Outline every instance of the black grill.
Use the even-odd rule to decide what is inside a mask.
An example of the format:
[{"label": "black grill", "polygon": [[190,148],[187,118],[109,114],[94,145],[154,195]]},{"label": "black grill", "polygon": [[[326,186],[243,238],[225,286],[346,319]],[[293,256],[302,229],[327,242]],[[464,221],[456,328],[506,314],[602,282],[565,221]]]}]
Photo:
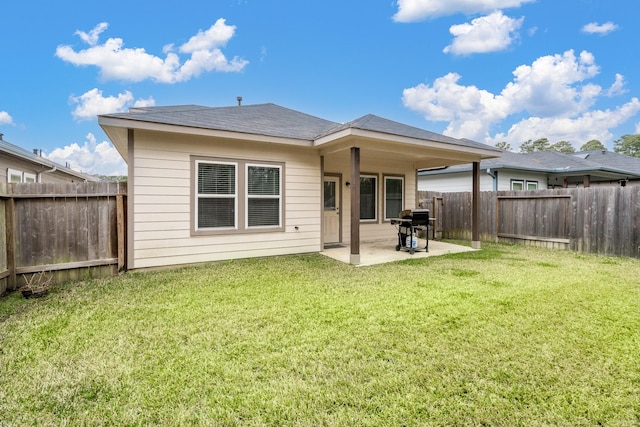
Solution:
[{"label": "black grill", "polygon": [[428,226],[429,224],[430,211],[427,209],[417,209],[412,212],[412,225],[415,226]]}]

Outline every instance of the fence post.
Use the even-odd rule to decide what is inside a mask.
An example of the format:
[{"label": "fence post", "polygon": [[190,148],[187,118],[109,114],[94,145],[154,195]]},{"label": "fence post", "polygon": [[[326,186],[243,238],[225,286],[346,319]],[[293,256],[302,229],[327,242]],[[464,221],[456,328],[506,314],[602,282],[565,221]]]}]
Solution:
[{"label": "fence post", "polygon": [[120,272],[125,270],[126,266],[125,262],[126,258],[126,228],[125,226],[126,222],[124,210],[124,197],[121,193],[116,195],[117,237],[117,245],[118,267],[118,271]]},{"label": "fence post", "polygon": [[472,248],[476,249],[480,249],[481,245],[480,240],[479,222],[480,210],[479,208],[480,204],[480,162],[473,162],[472,194],[472,243]]},{"label": "fence post", "polygon": [[7,287],[7,290],[12,291],[17,290],[17,282],[15,249],[15,202],[13,198],[8,198],[5,205],[6,223],[6,242],[7,268],[9,272]]}]

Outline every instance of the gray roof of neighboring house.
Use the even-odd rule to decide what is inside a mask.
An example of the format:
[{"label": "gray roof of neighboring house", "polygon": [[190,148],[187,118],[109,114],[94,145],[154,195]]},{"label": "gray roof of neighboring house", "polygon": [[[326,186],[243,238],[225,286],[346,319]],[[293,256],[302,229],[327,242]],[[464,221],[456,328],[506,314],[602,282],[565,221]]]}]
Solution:
[{"label": "gray roof of neighboring house", "polygon": [[603,150],[593,150],[591,151],[585,151],[576,153],[575,156],[593,162],[606,166],[611,167],[630,172],[640,175],[640,158],[629,156],[614,152]]},{"label": "gray roof of neighboring house", "polygon": [[[502,157],[482,160],[480,164],[481,169],[506,169],[539,172],[544,173],[557,173],[566,175],[602,172],[633,176],[640,176],[640,159],[622,155],[620,154],[598,150],[589,152],[571,153],[562,153],[554,151],[547,151],[528,153],[515,153],[508,151],[503,151]],[[466,172],[471,170],[471,164],[448,167],[441,169],[419,171],[419,175],[431,175],[447,173]]]},{"label": "gray roof of neighboring house", "polygon": [[79,172],[40,156],[13,144],[12,144],[1,138],[0,139],[0,151],[8,154],[40,165],[47,169],[52,169],[55,167],[57,171],[70,175],[75,176],[83,180],[92,181],[99,181],[96,177]]},{"label": "gray roof of neighboring house", "polygon": [[193,105],[133,108],[127,113],[106,114],[102,117],[118,118],[146,122],[243,133],[312,141],[349,129],[358,129],[393,135],[453,144],[465,147],[499,151],[493,147],[469,140],[456,139],[372,115],[367,115],[353,121],[341,124],[282,107],[272,103],[264,104],[223,107],[210,107]]}]

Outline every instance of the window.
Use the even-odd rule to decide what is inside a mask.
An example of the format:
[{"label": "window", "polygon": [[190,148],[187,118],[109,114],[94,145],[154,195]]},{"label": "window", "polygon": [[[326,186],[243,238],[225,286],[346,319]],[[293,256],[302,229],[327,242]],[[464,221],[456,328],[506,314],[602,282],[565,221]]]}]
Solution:
[{"label": "window", "polygon": [[284,165],[277,163],[259,163],[242,160],[218,159],[192,156],[192,191],[193,197],[192,232],[196,234],[210,234],[238,232],[283,230],[283,197]]},{"label": "window", "polygon": [[384,176],[384,201],[385,205],[384,212],[385,212],[384,219],[387,220],[391,218],[397,218],[399,213],[404,209],[404,177],[396,177]]},{"label": "window", "polygon": [[36,175],[34,174],[25,172],[23,175],[24,182],[27,183],[35,183],[36,181]]},{"label": "window", "polygon": [[280,213],[281,211],[281,166],[253,165],[247,164],[247,217],[246,221],[248,227],[280,227],[281,223]]},{"label": "window", "polygon": [[9,169],[11,168],[7,169],[7,182],[10,183],[21,183],[22,181],[22,172],[17,170],[11,169]]},{"label": "window", "polygon": [[197,218],[196,229],[211,228],[236,228],[237,222],[237,164],[230,163],[197,161],[197,191],[196,204]]},{"label": "window", "polygon": [[536,181],[514,180],[512,178],[511,183],[511,190],[519,191],[522,190],[537,190],[538,188],[538,182]]},{"label": "window", "polygon": [[377,177],[375,176],[362,175],[360,178],[360,219],[363,221],[375,221],[377,218],[376,212],[377,202]]}]

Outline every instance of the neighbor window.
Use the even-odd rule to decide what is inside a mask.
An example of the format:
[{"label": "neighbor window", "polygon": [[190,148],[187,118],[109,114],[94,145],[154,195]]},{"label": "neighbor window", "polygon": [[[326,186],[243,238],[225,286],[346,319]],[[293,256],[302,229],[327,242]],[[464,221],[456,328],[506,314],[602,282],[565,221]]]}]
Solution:
[{"label": "neighbor window", "polygon": [[196,202],[197,220],[196,229],[211,228],[236,228],[237,220],[237,164],[231,163],[197,161],[197,193]]},{"label": "neighbor window", "polygon": [[384,219],[387,220],[393,218],[397,218],[399,214],[404,208],[404,177],[398,177],[384,176],[384,205],[385,203],[384,212],[385,212]]},{"label": "neighbor window", "polygon": [[25,183],[35,183],[36,181],[36,175],[34,174],[25,172],[23,175],[23,179]]},{"label": "neighbor window", "polygon": [[9,169],[11,168],[7,169],[7,182],[10,183],[21,183],[22,181],[22,172],[17,170],[11,169]]},{"label": "neighbor window", "polygon": [[523,190],[524,188],[524,181],[522,180],[511,180],[511,190],[517,190],[515,191]]},{"label": "neighbor window", "polygon": [[255,165],[247,164],[247,227],[279,227],[281,223],[280,213],[282,204],[281,195],[281,166]]},{"label": "neighbor window", "polygon": [[360,178],[360,219],[364,221],[375,221],[377,218],[376,212],[377,208],[377,176],[362,175]]},{"label": "neighbor window", "polygon": [[262,163],[231,159],[217,159],[192,156],[193,196],[193,222],[192,231],[198,234],[212,234],[265,229],[270,231],[283,229],[283,200],[284,164],[276,163]]},{"label": "neighbor window", "polygon": [[536,181],[526,181],[526,184],[527,190],[537,190],[538,188],[538,182]]}]

